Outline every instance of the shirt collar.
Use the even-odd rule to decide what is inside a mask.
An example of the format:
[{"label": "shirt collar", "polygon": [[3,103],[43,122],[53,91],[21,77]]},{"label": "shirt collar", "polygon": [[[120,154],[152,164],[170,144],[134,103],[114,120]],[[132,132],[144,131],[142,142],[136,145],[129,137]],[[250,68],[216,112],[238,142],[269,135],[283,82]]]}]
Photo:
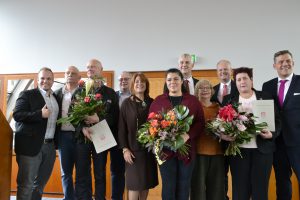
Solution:
[{"label": "shirt collar", "polygon": [[230,86],[231,82],[231,80],[230,80],[226,83],[221,83],[221,86],[223,89],[224,85]]},{"label": "shirt collar", "polygon": [[76,88],[71,91],[70,91],[65,88],[67,88],[66,84],[62,89],[62,94],[65,94],[67,92],[71,92],[71,94],[73,94],[77,88]]},{"label": "shirt collar", "polygon": [[[40,92],[43,96],[47,96],[47,91],[43,90],[42,88],[38,87],[38,88]],[[53,93],[53,92],[50,88],[49,94],[52,95]]]},{"label": "shirt collar", "polygon": [[293,76],[293,73],[291,73],[288,77],[283,79],[279,77],[278,78],[278,82],[281,82],[279,81],[284,80],[291,81]]},{"label": "shirt collar", "polygon": [[188,83],[193,83],[193,77],[192,76],[187,79],[185,79],[183,80],[188,80],[190,82]]},{"label": "shirt collar", "polygon": [[122,92],[124,91],[119,90],[119,94],[122,95],[130,95],[130,91],[129,90]]}]

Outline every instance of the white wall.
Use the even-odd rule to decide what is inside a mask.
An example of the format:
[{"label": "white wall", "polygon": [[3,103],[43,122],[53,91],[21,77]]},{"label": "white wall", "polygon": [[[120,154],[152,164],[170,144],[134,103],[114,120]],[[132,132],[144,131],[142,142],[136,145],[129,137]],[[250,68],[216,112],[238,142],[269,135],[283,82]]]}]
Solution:
[{"label": "white wall", "polygon": [[293,53],[296,63],[295,72],[300,74],[300,70],[296,62],[300,60],[300,28],[299,24],[300,16],[300,1],[296,0],[277,1],[267,0],[263,1],[259,0],[246,1],[240,0],[217,1],[213,0],[208,1],[202,0],[186,1],[172,0],[118,0],[21,0],[0,0],[0,73],[17,73],[36,72],[41,66],[49,66],[55,71],[63,71],[68,65],[74,65],[84,70],[85,63],[91,58],[99,58],[103,63],[105,70],[114,70],[117,76],[123,70],[135,71],[152,70],[164,70],[168,68],[177,66],[177,57],[182,53],[186,52],[198,55],[198,62],[194,69],[207,69],[214,68],[217,61],[223,58],[230,59],[235,67],[245,66],[254,67],[254,75],[255,87],[259,90],[264,81],[273,78],[276,74],[272,67],[273,52],[284,49],[288,49]]}]

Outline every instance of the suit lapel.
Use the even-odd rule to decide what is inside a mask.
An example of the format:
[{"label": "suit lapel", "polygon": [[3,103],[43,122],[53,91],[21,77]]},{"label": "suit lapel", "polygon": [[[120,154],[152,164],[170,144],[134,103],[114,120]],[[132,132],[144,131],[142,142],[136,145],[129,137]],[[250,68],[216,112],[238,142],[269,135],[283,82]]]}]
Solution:
[{"label": "suit lapel", "polygon": [[283,103],[283,107],[285,106],[288,101],[291,97],[292,95],[293,97],[293,91],[295,90],[297,79],[298,77],[295,75],[293,75],[290,86],[288,90]]}]

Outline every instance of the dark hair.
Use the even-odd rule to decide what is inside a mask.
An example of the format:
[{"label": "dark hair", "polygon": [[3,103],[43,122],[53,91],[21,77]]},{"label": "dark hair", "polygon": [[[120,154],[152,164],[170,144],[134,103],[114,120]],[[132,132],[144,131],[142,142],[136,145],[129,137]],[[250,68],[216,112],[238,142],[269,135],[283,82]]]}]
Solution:
[{"label": "dark hair", "polygon": [[289,54],[291,57],[292,59],[293,57],[292,53],[288,50],[282,50],[280,51],[279,51],[274,54],[274,58],[272,59],[274,59],[274,63],[276,63],[276,59],[277,57],[285,54]]},{"label": "dark hair", "polygon": [[145,75],[143,73],[139,72],[137,73],[136,73],[132,76],[130,84],[130,90],[131,94],[135,94],[134,87],[134,83],[137,77],[140,77],[141,81],[142,82],[146,83],[146,89],[144,93],[145,97],[149,97],[149,85],[150,87],[149,81]]},{"label": "dark hair", "polygon": [[237,74],[241,73],[245,73],[248,74],[249,78],[252,79],[253,77],[253,69],[251,68],[245,67],[241,67],[239,68],[233,69],[233,74],[234,80],[236,83],[236,78]]},{"label": "dark hair", "polygon": [[[178,74],[182,81],[184,78],[182,73],[179,69],[175,68],[171,68],[167,70],[165,74],[165,78],[166,78],[168,74],[173,73],[174,73]],[[186,93],[187,91],[187,90],[182,83],[181,89],[182,93]],[[169,91],[165,83],[164,92],[165,93],[169,93]]]},{"label": "dark hair", "polygon": [[47,67],[43,67],[37,72],[40,73],[42,71],[48,71],[52,73],[53,75],[53,71],[49,68]]}]

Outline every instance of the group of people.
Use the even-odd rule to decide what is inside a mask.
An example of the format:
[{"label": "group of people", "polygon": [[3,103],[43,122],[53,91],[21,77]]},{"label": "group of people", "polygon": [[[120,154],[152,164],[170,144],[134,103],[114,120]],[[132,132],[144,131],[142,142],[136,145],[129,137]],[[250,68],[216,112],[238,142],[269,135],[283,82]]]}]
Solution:
[{"label": "group of people", "polygon": [[[94,91],[102,95],[106,115],[102,117],[96,113],[85,118],[84,125],[75,127],[71,124],[56,125],[57,118],[68,116],[75,95],[80,91],[78,84],[81,77],[78,69],[74,66],[69,66],[65,72],[66,85],[56,91],[51,90],[54,80],[53,72],[48,68],[42,68],[38,73],[38,88],[22,92],[17,100],[13,115],[16,122],[15,149],[19,169],[17,177],[17,200],[37,200],[42,198],[43,190],[51,174],[55,159],[55,147],[58,147],[64,196],[65,200],[92,200],[94,195],[95,200],[106,199],[106,165],[108,151],[111,159],[110,165],[112,188],[112,199],[123,199],[124,186],[126,185],[129,200],[146,200],[150,189],[158,185],[158,168],[162,179],[162,199],[195,200],[199,199],[216,200],[227,199],[229,167],[232,177],[232,200],[253,200],[268,199],[268,187],[272,164],[275,171],[277,200],[291,200],[292,192],[290,178],[293,170],[300,181],[300,138],[297,134],[300,128],[300,118],[296,116],[300,111],[300,87],[300,76],[293,73],[294,63],[292,54],[286,49],[275,53],[273,66],[279,76],[263,84],[262,91],[258,91],[253,88],[253,73],[251,68],[243,67],[233,69],[229,60],[220,60],[217,64],[217,73],[220,83],[214,87],[210,81],[202,79],[198,80],[192,76],[193,63],[190,54],[184,54],[179,57],[178,67],[166,70],[164,92],[153,100],[149,95],[150,85],[149,81],[143,73],[131,74],[125,71],[119,76],[120,90],[116,92],[101,81],[95,81]],[[240,103],[240,110],[247,112],[253,112],[252,102],[260,99],[273,99],[274,105],[276,130],[272,132],[266,128],[252,138],[250,142],[240,145],[242,158],[238,156],[224,156],[224,147],[236,139],[221,133],[217,138],[205,132],[205,123],[217,116],[219,108],[230,103]],[[189,131],[181,135],[182,139],[189,146],[188,155],[184,156],[167,148],[163,148],[164,164],[157,165],[154,154],[137,142],[137,132],[147,120],[149,113],[172,109],[178,105],[183,105],[189,108],[189,114],[194,116]],[[90,139],[89,127],[105,118],[118,144],[118,145],[106,151],[97,154],[92,143],[74,137],[76,132]],[[103,68],[100,61],[93,59],[87,63],[87,77],[92,79],[101,76]],[[95,191],[92,195],[92,185],[91,164],[92,160],[95,184]],[[75,181],[73,179],[74,166],[76,170]]]}]

